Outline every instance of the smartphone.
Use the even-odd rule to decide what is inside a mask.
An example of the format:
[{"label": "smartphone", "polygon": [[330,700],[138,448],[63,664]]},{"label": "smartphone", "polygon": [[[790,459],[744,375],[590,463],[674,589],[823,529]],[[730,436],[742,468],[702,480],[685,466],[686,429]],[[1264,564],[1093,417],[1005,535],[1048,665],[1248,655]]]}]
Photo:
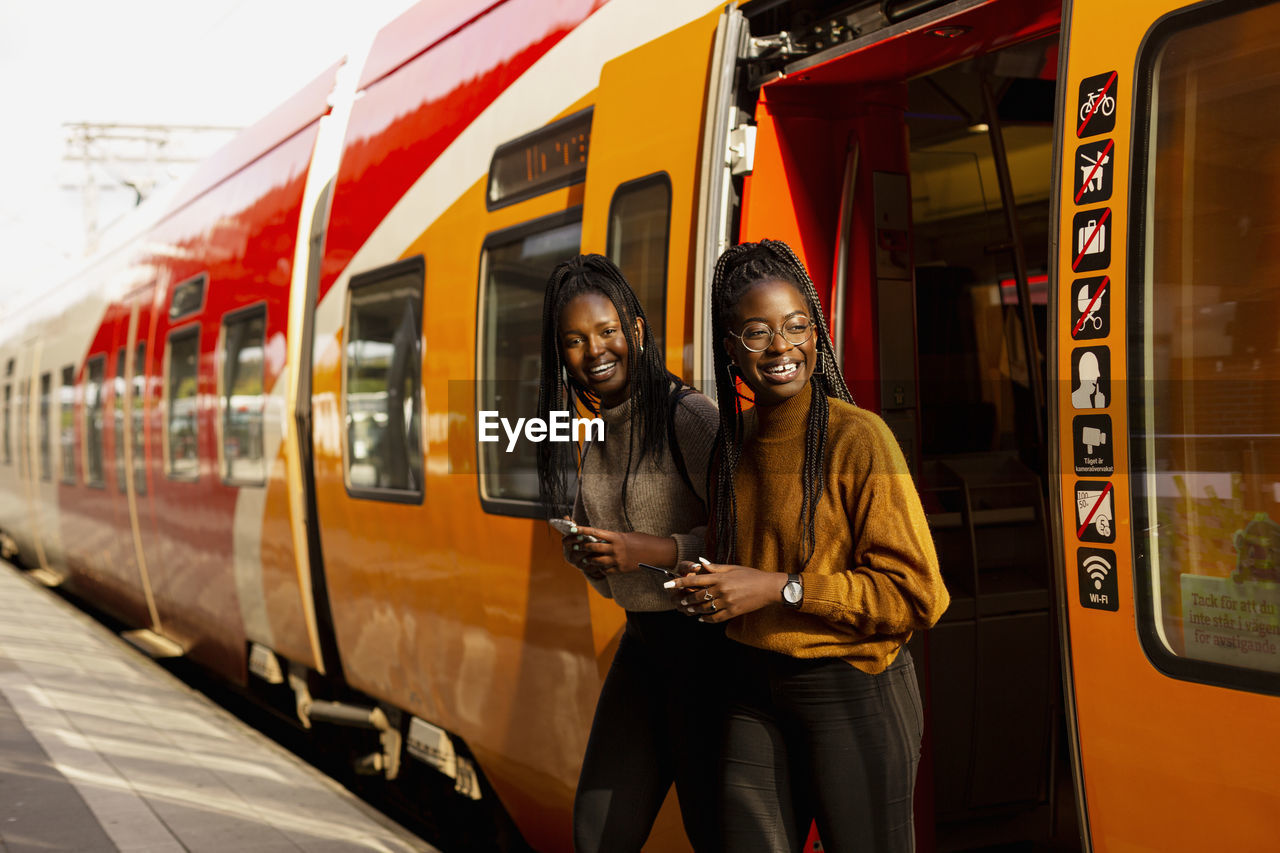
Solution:
[{"label": "smartphone", "polygon": [[[576,526],[575,522],[560,518],[554,518],[549,520],[550,526],[562,535],[569,535]],[[599,542],[604,541],[596,537],[584,534],[585,538],[583,541],[590,542]]]},{"label": "smartphone", "polygon": [[641,562],[637,565],[643,569],[659,574],[668,579],[676,579],[679,575],[668,569],[654,565]]}]

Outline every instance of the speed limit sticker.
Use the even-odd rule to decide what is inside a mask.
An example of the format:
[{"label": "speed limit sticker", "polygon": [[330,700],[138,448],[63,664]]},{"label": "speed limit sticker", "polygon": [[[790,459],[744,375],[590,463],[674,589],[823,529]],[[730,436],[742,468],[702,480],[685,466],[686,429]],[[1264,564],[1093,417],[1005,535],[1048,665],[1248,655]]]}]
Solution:
[{"label": "speed limit sticker", "polygon": [[1099,481],[1078,481],[1075,487],[1075,500],[1077,515],[1077,536],[1080,541],[1110,543],[1115,541],[1113,487],[1111,482]]}]

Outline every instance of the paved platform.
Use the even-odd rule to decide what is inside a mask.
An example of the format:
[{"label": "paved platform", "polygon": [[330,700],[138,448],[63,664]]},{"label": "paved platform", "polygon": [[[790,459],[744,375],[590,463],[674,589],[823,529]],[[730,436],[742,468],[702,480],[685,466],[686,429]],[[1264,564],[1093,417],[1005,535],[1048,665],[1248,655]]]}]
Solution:
[{"label": "paved platform", "polygon": [[131,851],[161,853],[172,851],[325,851],[430,851],[434,849],[372,809],[327,777],[170,675],[87,615],[0,560],[0,853]]}]

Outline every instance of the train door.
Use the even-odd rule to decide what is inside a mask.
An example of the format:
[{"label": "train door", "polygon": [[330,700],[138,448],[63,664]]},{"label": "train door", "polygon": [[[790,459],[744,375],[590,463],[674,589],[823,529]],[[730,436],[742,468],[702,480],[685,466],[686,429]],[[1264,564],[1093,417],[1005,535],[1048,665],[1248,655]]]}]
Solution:
[{"label": "train door", "polygon": [[42,344],[39,338],[31,337],[21,347],[14,393],[16,426],[14,433],[16,447],[17,469],[21,497],[23,526],[28,532],[20,547],[34,556],[39,567],[46,565],[39,526],[40,514],[38,419],[39,405],[38,377]]},{"label": "train door", "polygon": [[49,566],[47,544],[56,526],[55,522],[52,449],[50,440],[51,422],[52,375],[47,363],[48,358],[43,340],[37,339],[31,343],[29,350],[31,361],[26,382],[24,451],[26,455],[26,490],[35,569],[47,571]]},{"label": "train door", "polygon": [[117,490],[125,495],[131,552],[138,571],[141,591],[149,617],[149,631],[159,632],[161,628],[144,547],[144,529],[149,532],[155,526],[149,496],[146,441],[146,420],[149,396],[147,363],[155,286],[153,281],[133,292],[126,300],[128,314],[121,322],[121,333],[117,336],[123,345],[116,350],[117,360],[114,411],[114,448],[117,460]]},{"label": "train door", "polygon": [[940,4],[882,4],[874,11],[821,14],[774,4],[744,8],[751,32],[744,62],[745,90],[757,88],[755,169],[743,186],[741,240],[779,237],[797,248],[824,299],[846,376],[858,403],[881,414],[897,436],[916,474],[953,603],[937,627],[913,642],[927,713],[924,755],[917,790],[917,831],[922,849],[956,850],[1012,842],[1072,845],[1075,824],[1061,715],[1045,439],[1044,366],[1051,174],[1060,7],[1057,2],[977,2]]},{"label": "train door", "polygon": [[1277,231],[1280,224],[1280,3],[1076,0],[1064,24],[1066,59],[1059,104],[1055,271],[1050,311],[1055,494],[1065,586],[1062,604],[1069,637],[1069,671],[1087,837],[1095,850],[1193,850],[1270,849],[1280,835],[1280,792],[1274,768],[1280,757],[1280,545],[1280,418],[1274,384],[1280,369]]},{"label": "train door", "polygon": [[[603,253],[616,262],[637,295],[670,370],[698,387],[710,378],[709,361],[704,371],[705,273],[727,237],[727,221],[706,214],[713,186],[724,189],[718,165],[704,156],[705,137],[723,138],[730,115],[728,95],[733,79],[724,66],[726,56],[731,71],[741,32],[742,15],[734,9],[716,10],[603,64],[594,106],[582,210],[581,251]],[[603,680],[622,632],[623,611],[612,601],[591,593],[586,599],[599,674]],[[687,849],[673,788],[657,819],[647,846],[667,850]],[[715,394],[708,380],[702,390]],[[644,144],[635,143],[641,130]]]},{"label": "train door", "polygon": [[129,434],[126,406],[130,335],[135,314],[128,296],[122,302],[108,305],[98,337],[99,355],[90,358],[86,391],[86,441],[89,459],[87,480],[93,488],[90,499],[95,528],[101,533],[91,558],[102,574],[111,578],[107,583],[123,601],[114,606],[132,625],[154,625],[154,609],[149,594],[150,586],[141,570],[135,537],[126,531],[132,531],[128,460],[131,454],[126,446]]},{"label": "train door", "polygon": [[[657,344],[663,348],[668,368],[690,382],[698,382],[701,306],[698,220],[703,116],[716,111],[713,93],[688,81],[708,77],[708,67],[716,69],[716,51],[725,52],[725,41],[736,39],[733,23],[742,18],[736,11],[716,11],[603,64],[592,118],[591,147],[583,198],[582,251],[606,254],[617,263],[641,301]],[[605,667],[612,656],[604,651],[617,639],[622,613],[613,602],[594,595],[588,597],[597,654]],[[645,145],[633,144],[639,118],[662,114],[663,121],[645,123]],[[732,58],[736,44],[726,49]],[[709,79],[718,80],[715,69]]]}]

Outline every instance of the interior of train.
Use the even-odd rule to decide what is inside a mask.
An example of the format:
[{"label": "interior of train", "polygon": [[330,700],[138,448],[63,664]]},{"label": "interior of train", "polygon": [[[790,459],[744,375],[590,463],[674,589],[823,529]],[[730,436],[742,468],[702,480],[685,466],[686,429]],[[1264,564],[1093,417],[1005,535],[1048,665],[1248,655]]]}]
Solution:
[{"label": "interior of train", "polygon": [[[1016,46],[909,81],[908,127],[919,382],[920,483],[953,599],[950,610],[930,635],[930,693],[933,712],[933,785],[939,849],[965,849],[974,844],[1016,840],[1057,841],[1070,850],[1075,821],[1061,715],[1061,677],[1053,602],[1044,413],[1030,382],[1029,369],[1045,376],[1047,282],[1057,35]],[[1030,305],[1021,304],[1014,250],[1022,253]],[[1002,196],[1001,169],[1012,187],[1011,205]],[[984,85],[996,103],[993,115],[984,104]],[[994,132],[1003,136],[1003,150],[991,143]],[[1029,359],[1027,329],[1032,330],[1033,352]]]}]

